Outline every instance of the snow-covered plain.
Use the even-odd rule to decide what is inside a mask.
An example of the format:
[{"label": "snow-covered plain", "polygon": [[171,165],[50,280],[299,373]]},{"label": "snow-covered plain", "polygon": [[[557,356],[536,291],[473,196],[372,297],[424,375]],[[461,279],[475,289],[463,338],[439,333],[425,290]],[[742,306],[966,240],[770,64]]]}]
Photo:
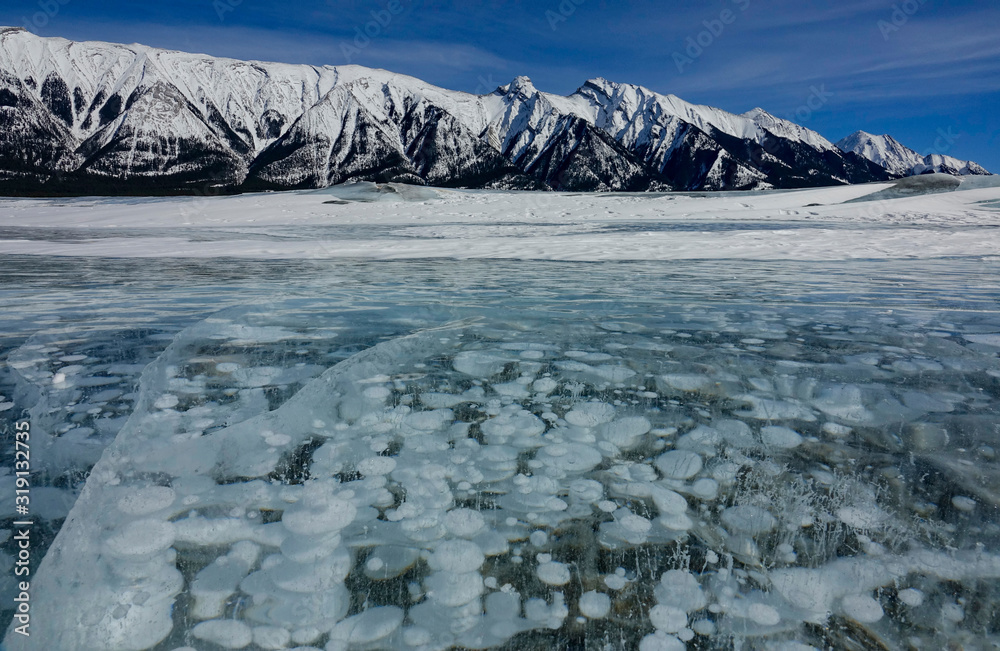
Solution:
[{"label": "snow-covered plain", "polygon": [[216,197],[153,199],[9,199],[0,201],[0,253],[77,256],[216,258],[226,256],[266,259],[325,258],[407,259],[424,258],[499,258],[579,261],[716,259],[815,260],[918,258],[1000,254],[1000,239],[996,235],[1000,212],[982,202],[1000,201],[1000,187],[887,200],[844,204],[893,186],[885,183],[787,192],[679,194],[580,194],[476,192],[399,187],[399,193],[360,193],[342,189]]},{"label": "snow-covered plain", "polygon": [[[48,552],[32,573],[32,638],[7,631],[5,649],[256,649],[641,648],[986,648],[1000,641],[994,610],[1000,599],[1000,472],[996,452],[1000,404],[1000,215],[996,187],[844,205],[885,185],[777,193],[705,195],[535,195],[356,186],[325,191],[202,199],[4,200],[1,204],[0,409],[31,420],[37,553]],[[12,564],[13,476],[0,469],[0,566]],[[0,604],[12,604],[12,575],[4,574]]]}]

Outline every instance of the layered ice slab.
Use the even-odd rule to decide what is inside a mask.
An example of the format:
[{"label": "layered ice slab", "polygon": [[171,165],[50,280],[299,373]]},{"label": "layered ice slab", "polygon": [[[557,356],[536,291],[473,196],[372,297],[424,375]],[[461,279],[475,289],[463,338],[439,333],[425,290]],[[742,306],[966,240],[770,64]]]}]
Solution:
[{"label": "layered ice slab", "polygon": [[[215,313],[178,332],[141,374],[131,416],[97,464],[33,582],[32,638],[7,633],[10,649],[407,649],[575,647],[669,649],[743,642],[769,648],[985,645],[996,637],[987,606],[997,598],[1000,480],[995,451],[1000,373],[996,276],[980,265],[952,264],[967,274],[946,284],[904,276],[874,281],[870,272],[835,281],[836,270],[805,285],[797,270],[774,265],[748,269],[736,280],[714,267],[674,277],[648,265],[587,266],[574,276],[561,267],[403,265],[372,270],[326,269],[307,293]],[[567,283],[557,298],[540,281],[556,277]],[[352,329],[368,333],[345,359]],[[791,285],[801,293],[795,306],[783,301]],[[931,266],[926,278],[944,278],[944,268]],[[365,307],[355,322],[337,320]]]}]

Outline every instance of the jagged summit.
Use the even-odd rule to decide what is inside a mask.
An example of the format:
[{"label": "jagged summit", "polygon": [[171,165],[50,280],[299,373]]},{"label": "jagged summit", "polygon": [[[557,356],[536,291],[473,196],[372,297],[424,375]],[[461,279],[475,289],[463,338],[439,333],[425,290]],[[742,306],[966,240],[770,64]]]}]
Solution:
[{"label": "jagged summit", "polygon": [[359,66],[314,66],[239,60],[146,47],[39,37],[20,29],[1,29],[0,38],[0,192],[94,193],[202,191],[206,187],[240,190],[317,187],[357,179],[471,187],[583,190],[705,190],[811,186],[885,180],[896,174],[852,151],[842,153],[818,134],[758,109],[741,116],[634,85],[593,78],[568,97],[539,91],[528,77],[520,76],[491,93],[476,95],[443,89],[410,76]]},{"label": "jagged summit", "polygon": [[990,173],[975,162],[961,160],[938,153],[923,155],[903,145],[888,134],[876,135],[860,130],[837,142],[837,147],[842,151],[855,153],[866,158],[899,176],[905,176],[936,172],[946,173],[954,175],[986,175]]},{"label": "jagged summit", "polygon": [[524,75],[515,77],[509,84],[500,87],[504,95],[512,92],[517,93],[521,93],[527,96],[533,95],[538,92],[530,78]]}]

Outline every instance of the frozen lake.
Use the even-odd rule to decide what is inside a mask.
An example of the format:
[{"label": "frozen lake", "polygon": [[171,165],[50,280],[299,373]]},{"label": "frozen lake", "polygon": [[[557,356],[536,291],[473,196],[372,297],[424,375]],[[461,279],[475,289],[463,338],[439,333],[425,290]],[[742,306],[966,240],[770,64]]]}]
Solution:
[{"label": "frozen lake", "polygon": [[[985,648],[999,643],[1000,506],[1000,261],[993,213],[969,206],[998,194],[982,189],[970,199],[941,195],[883,203],[884,221],[863,224],[864,204],[821,209],[806,192],[756,195],[726,217],[732,198],[620,198],[611,217],[560,216],[615,199],[564,197],[549,220],[489,219],[451,199],[368,212],[372,226],[334,216],[322,223],[297,223],[302,211],[247,230],[205,223],[224,213],[214,209],[169,233],[190,257],[156,255],[150,215],[154,202],[7,202],[1,225],[0,404],[8,424],[1,481],[4,568],[13,566],[13,421],[31,421],[33,550],[31,639],[7,632],[7,649],[333,649],[564,648],[631,649]],[[397,255],[404,240],[475,250],[494,236],[527,251],[520,261],[348,254],[359,239]],[[706,259],[647,259],[674,239]],[[13,572],[3,573],[0,602],[9,620],[15,592]],[[580,261],[544,260],[562,239]],[[483,192],[468,200],[499,212],[497,196]],[[825,241],[833,256],[800,259]],[[201,245],[226,247],[232,258],[213,258]],[[952,202],[918,215],[919,200]],[[859,256],[854,245],[879,247],[883,255]],[[87,210],[109,223],[83,223],[78,212]],[[259,196],[211,201],[268,204]],[[962,243],[975,239],[978,254],[962,254]],[[252,241],[272,252],[239,248]]]}]

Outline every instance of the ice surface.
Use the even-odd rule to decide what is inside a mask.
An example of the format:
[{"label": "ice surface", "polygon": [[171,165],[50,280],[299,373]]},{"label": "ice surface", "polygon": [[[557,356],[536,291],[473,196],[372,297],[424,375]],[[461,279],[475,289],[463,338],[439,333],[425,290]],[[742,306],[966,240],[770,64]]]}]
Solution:
[{"label": "ice surface", "polygon": [[[730,265],[657,266],[640,263],[585,265],[568,274],[562,265],[388,263],[383,267],[307,262],[279,280],[246,263],[143,270],[121,261],[99,265],[102,277],[133,277],[130,310],[100,315],[101,328],[35,323],[59,314],[59,301],[13,283],[24,316],[7,315],[8,362],[0,391],[32,413],[54,502],[78,497],[68,518],[52,507],[46,526],[59,533],[32,582],[38,626],[31,641],[53,648],[272,648],[401,649],[582,647],[675,648],[740,639],[764,648],[847,647],[850,635],[900,646],[916,634],[936,648],[958,640],[970,648],[996,635],[980,613],[1000,572],[995,515],[1000,493],[995,454],[998,356],[987,337],[999,331],[995,261],[890,265],[855,263],[816,268],[767,263],[744,266],[735,279]],[[29,648],[9,634],[8,648]],[[114,429],[100,422],[124,416]]]}]

